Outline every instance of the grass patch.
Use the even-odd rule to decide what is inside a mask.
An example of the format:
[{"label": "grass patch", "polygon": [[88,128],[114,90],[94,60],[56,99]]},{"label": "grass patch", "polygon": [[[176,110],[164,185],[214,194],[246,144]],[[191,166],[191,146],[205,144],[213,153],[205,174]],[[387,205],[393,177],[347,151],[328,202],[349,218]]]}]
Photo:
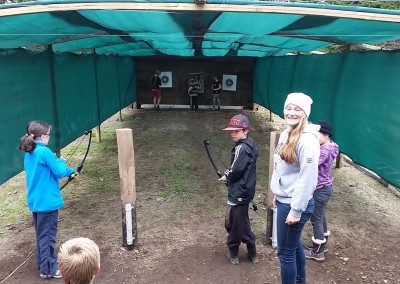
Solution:
[{"label": "grass patch", "polygon": [[167,165],[167,166],[160,169],[160,173],[166,177],[167,183],[167,189],[163,192],[168,192],[183,196],[184,197],[190,197],[189,188],[193,186],[194,181],[191,179],[192,173],[189,173],[192,164],[189,158],[185,157],[181,157],[178,161],[172,164]]},{"label": "grass patch", "polygon": [[25,187],[21,187],[21,186],[18,182],[22,183],[25,178],[25,174],[19,174],[15,179],[8,182],[0,186],[0,232],[12,225],[16,223],[20,223],[27,219],[31,214],[27,207],[25,193]]}]

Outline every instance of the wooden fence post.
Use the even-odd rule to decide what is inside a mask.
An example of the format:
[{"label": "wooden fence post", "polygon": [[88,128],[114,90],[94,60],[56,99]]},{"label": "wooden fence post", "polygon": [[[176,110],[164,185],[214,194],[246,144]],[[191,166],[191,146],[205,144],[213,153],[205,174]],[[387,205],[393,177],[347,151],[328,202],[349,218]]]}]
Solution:
[{"label": "wooden fence post", "polygon": [[134,153],[132,129],[116,129],[118,149],[119,173],[120,179],[121,195],[122,217],[122,226],[123,246],[128,248],[130,250],[138,246],[137,233],[136,208],[136,194]]},{"label": "wooden fence post", "polygon": [[266,239],[267,237],[266,243],[270,245],[272,244],[272,223],[273,216],[272,205],[274,196],[270,188],[271,180],[273,171],[274,163],[274,157],[275,149],[278,143],[280,135],[280,132],[276,131],[274,131],[270,133],[269,158],[269,179],[268,186],[266,210],[267,214],[267,218]]},{"label": "wooden fence post", "polygon": [[101,143],[101,132],[100,125],[99,125],[97,126],[96,127],[96,141],[97,143]]}]

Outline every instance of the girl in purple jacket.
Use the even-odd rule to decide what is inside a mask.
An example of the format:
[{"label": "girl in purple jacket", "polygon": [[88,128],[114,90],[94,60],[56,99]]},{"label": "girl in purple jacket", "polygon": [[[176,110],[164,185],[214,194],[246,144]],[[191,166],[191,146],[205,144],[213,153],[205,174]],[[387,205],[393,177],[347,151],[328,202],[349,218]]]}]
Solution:
[{"label": "girl in purple jacket", "polygon": [[338,145],[331,140],[332,128],[329,122],[321,121],[316,124],[321,126],[319,132],[320,136],[319,140],[320,144],[320,153],[318,171],[318,179],[316,189],[313,194],[315,206],[311,221],[313,228],[312,242],[305,245],[306,251],[306,258],[314,260],[318,262],[322,262],[325,260],[325,256],[327,241],[330,232],[327,228],[326,213],[327,205],[332,196],[333,190],[333,178],[331,175],[331,170],[335,159],[340,151]]}]

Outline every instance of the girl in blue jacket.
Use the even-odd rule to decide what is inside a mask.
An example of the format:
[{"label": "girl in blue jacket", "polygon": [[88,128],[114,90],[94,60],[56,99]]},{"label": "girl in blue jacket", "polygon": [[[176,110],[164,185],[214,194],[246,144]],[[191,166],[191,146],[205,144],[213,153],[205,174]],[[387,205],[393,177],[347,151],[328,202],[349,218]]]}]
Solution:
[{"label": "girl in blue jacket", "polygon": [[56,157],[54,153],[47,147],[51,134],[51,126],[45,122],[39,121],[33,121],[28,124],[26,133],[20,140],[19,149],[25,152],[24,161],[24,167],[26,175],[27,193],[27,202],[29,210],[32,211],[37,243],[36,252],[36,263],[40,270],[40,278],[62,278],[58,269],[57,256],[55,249],[57,231],[58,211],[64,204],[59,185],[58,179],[72,175],[76,170],[67,167],[64,159]]}]

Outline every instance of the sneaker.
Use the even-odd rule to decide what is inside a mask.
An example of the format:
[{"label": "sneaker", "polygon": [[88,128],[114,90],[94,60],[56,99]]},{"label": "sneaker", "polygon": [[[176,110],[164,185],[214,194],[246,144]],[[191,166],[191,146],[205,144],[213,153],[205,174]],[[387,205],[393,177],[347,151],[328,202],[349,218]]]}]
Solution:
[{"label": "sneaker", "polygon": [[48,279],[53,278],[59,279],[62,278],[61,272],[58,269],[53,275],[45,274],[40,273],[40,277],[44,279]]},{"label": "sneaker", "polygon": [[60,270],[58,270],[51,276],[54,278],[58,279],[62,278],[62,276]]},{"label": "sneaker", "polygon": [[315,260],[313,261],[319,262],[323,262],[325,261],[325,257],[324,252],[316,253],[315,253],[311,250],[306,250],[305,253],[305,257],[308,259]]},{"label": "sneaker", "polygon": [[49,275],[40,273],[40,277],[44,279],[49,279],[53,276]]}]

